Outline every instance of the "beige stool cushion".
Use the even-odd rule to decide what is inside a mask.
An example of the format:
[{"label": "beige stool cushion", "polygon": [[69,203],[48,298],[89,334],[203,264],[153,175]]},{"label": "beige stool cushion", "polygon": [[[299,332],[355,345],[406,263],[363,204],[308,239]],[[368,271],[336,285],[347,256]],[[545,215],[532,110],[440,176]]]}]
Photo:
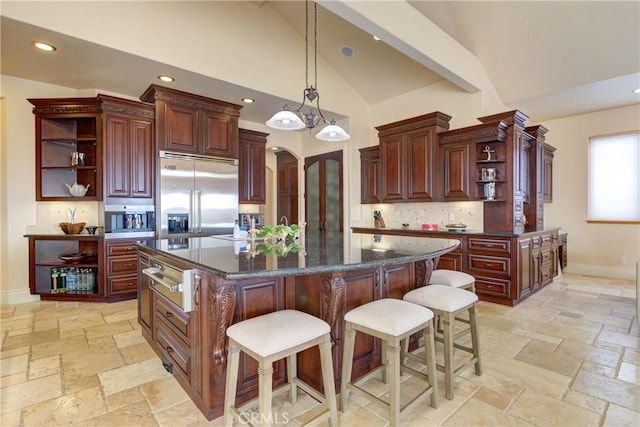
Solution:
[{"label": "beige stool cushion", "polygon": [[350,311],[345,315],[344,320],[392,336],[398,337],[432,319],[434,315],[432,311],[424,307],[406,302],[401,300],[386,298],[387,299],[376,300],[356,308]]},{"label": "beige stool cushion", "polygon": [[330,332],[330,326],[323,320],[302,312],[294,310],[282,310],[249,319],[230,326],[227,330],[227,335],[241,345],[261,356],[266,357],[299,345]]},{"label": "beige stool cushion", "polygon": [[458,288],[467,286],[475,282],[475,278],[471,275],[463,272],[443,269],[435,270],[432,273],[428,283],[432,285],[435,284],[446,285]]},{"label": "beige stool cushion", "polygon": [[410,302],[437,310],[448,312],[455,312],[478,301],[478,296],[474,293],[466,290],[444,285],[439,285],[435,284],[422,287],[409,292],[403,297],[404,300]]}]

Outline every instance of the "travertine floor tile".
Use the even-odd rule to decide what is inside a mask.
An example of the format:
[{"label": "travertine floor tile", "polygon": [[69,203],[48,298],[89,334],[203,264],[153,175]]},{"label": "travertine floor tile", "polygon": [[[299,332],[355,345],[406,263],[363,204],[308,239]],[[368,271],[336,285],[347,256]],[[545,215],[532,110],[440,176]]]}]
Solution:
[{"label": "travertine floor tile", "polygon": [[31,406],[27,407],[24,412],[24,424],[28,426],[47,425],[67,425],[73,423],[79,423],[85,420],[107,413],[107,409],[101,393],[98,387],[94,387],[74,394],[67,395]]},{"label": "travertine floor tile", "polygon": [[588,426],[598,426],[600,422],[600,415],[569,403],[551,397],[546,394],[527,389],[520,395],[509,409],[507,413],[536,426],[565,426],[569,425]]},{"label": "travertine floor tile", "polygon": [[[431,408],[429,398],[403,418],[400,427],[459,426],[548,426],[557,423],[567,427],[640,425],[640,380],[638,376],[640,361],[640,329],[635,318],[635,282],[566,274],[516,307],[479,302],[480,341],[484,374],[477,377],[471,367],[454,380],[454,400],[445,399],[443,375],[438,372],[439,409]],[[145,426],[180,427],[190,425],[223,426],[222,417],[208,422],[175,380],[163,368],[156,354],[142,337],[137,318],[137,301],[131,300],[111,304],[45,301],[0,307],[0,426],[68,425]],[[388,426],[386,409],[353,392],[349,412],[338,414],[341,427]],[[300,391],[299,401],[292,406],[286,393],[274,398],[273,408],[280,420],[295,413],[296,419],[286,425],[296,427],[324,407]],[[406,402],[423,382],[415,378],[403,376],[400,397]],[[377,376],[366,384],[374,393],[385,396],[388,388]],[[442,347],[438,345],[438,358],[442,360]],[[457,351],[456,360],[467,356]]]},{"label": "travertine floor tile", "polygon": [[4,388],[0,394],[0,411],[3,413],[12,411],[27,407],[50,399],[56,398],[62,395],[62,382],[60,374],[57,374],[14,385]]},{"label": "travertine floor tile", "polygon": [[571,389],[592,396],[611,402],[628,409],[633,410],[637,410],[640,400],[640,385],[636,384],[632,384],[612,378],[581,370],[576,377]]},{"label": "travertine floor tile", "polygon": [[618,427],[626,426],[631,427],[637,427],[640,422],[640,413],[638,412],[627,409],[614,404],[611,404],[608,409],[604,420],[603,426]]},{"label": "travertine floor tile", "polygon": [[152,359],[145,361],[98,373],[101,383],[106,396],[134,387],[168,377],[170,375],[162,366],[159,359]]}]

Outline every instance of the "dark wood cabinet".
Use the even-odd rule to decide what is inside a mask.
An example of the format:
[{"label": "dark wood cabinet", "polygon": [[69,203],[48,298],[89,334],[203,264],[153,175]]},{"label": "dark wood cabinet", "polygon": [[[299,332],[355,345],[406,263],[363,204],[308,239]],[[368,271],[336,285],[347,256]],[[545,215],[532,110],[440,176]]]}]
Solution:
[{"label": "dark wood cabinet", "polygon": [[436,112],[376,127],[380,141],[381,177],[381,202],[422,202],[439,201],[438,187],[439,183],[438,163],[439,155],[437,139],[437,134],[448,129],[450,116],[440,112]]},{"label": "dark wood cabinet", "polygon": [[137,248],[134,243],[137,240],[125,239],[115,239],[113,240],[105,240],[105,271],[106,295],[135,298],[138,287],[138,253]]},{"label": "dark wood cabinet", "polygon": [[[75,183],[90,187],[81,200],[102,200],[102,101],[97,97],[92,98],[63,98],[27,99],[34,106],[33,111],[35,116],[36,192],[36,201],[58,201],[76,199],[69,192],[67,186]],[[81,156],[82,160],[74,161],[73,156],[75,152]]]},{"label": "dark wood cabinet", "polygon": [[375,203],[379,203],[381,199],[381,172],[380,145],[359,149],[360,153],[361,167],[361,203],[366,204]]},{"label": "dark wood cabinet", "polygon": [[[558,235],[558,228],[515,235],[517,234],[499,235],[496,233],[463,233],[457,238],[460,242],[459,247],[439,258],[435,268],[462,271],[474,276],[476,283],[476,292],[480,300],[507,305],[514,306],[548,284],[557,276],[562,260],[563,242],[566,242],[566,235]],[[424,232],[417,230],[382,229],[353,227],[352,232],[357,233],[417,236],[428,238],[437,238],[452,239],[451,233],[443,232]],[[418,271],[414,269],[415,281],[421,280]],[[412,282],[413,278],[403,278]]]},{"label": "dark wood cabinet", "polygon": [[298,160],[290,153],[286,151],[280,151],[276,153],[277,161],[277,215],[278,223],[280,218],[286,216],[290,224],[298,223]]},{"label": "dark wood cabinet", "polygon": [[151,340],[152,334],[152,320],[153,316],[152,303],[152,292],[150,286],[150,278],[142,273],[142,271],[150,266],[148,254],[138,251],[138,275],[137,279],[138,287],[137,293],[138,313],[138,320],[141,327],[143,336],[148,340]]},{"label": "dark wood cabinet", "polygon": [[266,203],[266,187],[265,183],[266,177],[266,151],[267,133],[260,132],[243,129],[239,129],[238,157],[239,161],[239,203],[247,203],[262,204]]},{"label": "dark wood cabinet", "polygon": [[154,166],[153,143],[154,105],[150,104],[116,99],[102,96],[103,104],[105,128],[105,198],[115,198],[152,199],[154,193],[153,188]]},{"label": "dark wood cabinet", "polygon": [[[103,269],[103,237],[92,235],[27,235],[29,247],[29,284],[31,294],[39,295],[42,300],[99,301],[108,301],[105,292],[106,287],[101,273]],[[60,256],[79,253],[88,254],[82,259],[71,261],[62,260]]]},{"label": "dark wood cabinet", "polygon": [[[101,94],[94,98],[30,99],[36,119],[36,201],[52,201],[73,199],[66,187],[75,183],[90,187],[82,200],[101,200],[110,198],[149,199],[153,198],[153,137],[154,105]],[[73,153],[77,153],[82,157],[78,161],[72,160]]]},{"label": "dark wood cabinet", "polygon": [[142,95],[140,99],[146,102],[154,103],[156,110],[156,145],[159,150],[164,150],[192,154],[198,154],[226,158],[237,158],[238,152],[238,119],[241,106],[152,84]]}]

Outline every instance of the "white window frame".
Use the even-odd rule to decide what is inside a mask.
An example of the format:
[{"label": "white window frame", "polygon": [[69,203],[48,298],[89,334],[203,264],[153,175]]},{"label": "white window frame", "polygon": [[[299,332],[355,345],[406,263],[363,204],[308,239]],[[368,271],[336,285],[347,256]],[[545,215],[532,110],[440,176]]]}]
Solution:
[{"label": "white window frame", "polygon": [[[588,223],[633,224],[640,224],[640,130],[620,133],[590,137],[588,151]],[[619,145],[615,153],[606,150],[606,144],[629,144],[625,146]]]}]

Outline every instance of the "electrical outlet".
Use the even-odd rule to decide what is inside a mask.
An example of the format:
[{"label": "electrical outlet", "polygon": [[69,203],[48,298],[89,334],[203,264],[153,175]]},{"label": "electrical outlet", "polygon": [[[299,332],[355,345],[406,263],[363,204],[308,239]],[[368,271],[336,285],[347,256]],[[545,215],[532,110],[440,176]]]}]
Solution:
[{"label": "electrical outlet", "polygon": [[448,220],[451,221],[455,221],[455,214],[453,213],[449,213],[448,216]]},{"label": "electrical outlet", "polygon": [[620,256],[619,259],[619,264],[621,265],[625,265],[626,263],[626,257],[624,256]]}]

